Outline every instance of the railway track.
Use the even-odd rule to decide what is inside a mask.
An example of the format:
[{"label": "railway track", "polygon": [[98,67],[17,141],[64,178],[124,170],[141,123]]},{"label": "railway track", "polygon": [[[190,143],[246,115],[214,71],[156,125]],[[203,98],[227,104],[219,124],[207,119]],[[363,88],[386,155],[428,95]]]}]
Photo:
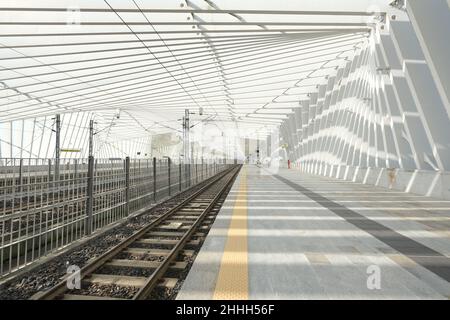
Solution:
[{"label": "railway track", "polygon": [[241,166],[237,166],[225,172],[171,209],[161,215],[153,221],[131,235],[123,241],[86,265],[80,270],[79,274],[81,289],[69,289],[67,284],[75,275],[67,275],[55,286],[43,292],[34,295],[32,299],[46,300],[61,299],[67,300],[72,299],[86,300],[99,299],[147,299],[156,288],[173,288],[178,281],[178,277],[168,277],[167,274],[175,274],[186,269],[189,261],[195,252],[188,247],[198,245],[209,227],[205,221],[212,223],[210,215],[218,212],[218,205],[223,199],[222,195],[232,182],[239,171]]},{"label": "railway track", "polygon": [[[4,175],[0,172],[0,279],[46,254],[64,247],[85,234],[85,227],[88,196],[86,172],[79,170],[63,172],[60,174],[61,180],[53,181],[52,176],[40,177],[46,181],[39,183],[35,183],[39,176],[27,175],[27,173],[40,174],[27,168],[22,174],[10,177],[8,181],[1,180]],[[190,181],[186,180],[186,169],[179,164],[171,165],[172,173],[167,165],[142,166],[138,163],[128,169],[128,186],[123,167],[108,169],[101,167],[95,171],[93,183],[92,220],[92,230],[99,229],[145,207],[151,202],[156,202],[188,188],[191,183],[202,181],[217,168],[196,164],[191,171],[193,175]],[[183,168],[185,175],[182,175]]]}]

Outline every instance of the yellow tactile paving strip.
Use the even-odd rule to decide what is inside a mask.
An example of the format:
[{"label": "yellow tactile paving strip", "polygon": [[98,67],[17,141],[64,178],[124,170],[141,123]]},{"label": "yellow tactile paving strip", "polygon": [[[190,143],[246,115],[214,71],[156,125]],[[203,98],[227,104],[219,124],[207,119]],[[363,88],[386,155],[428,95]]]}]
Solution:
[{"label": "yellow tactile paving strip", "polygon": [[239,202],[239,207],[234,208],[231,219],[226,242],[214,293],[213,299],[221,300],[244,300],[248,299],[249,284],[248,277],[248,254],[247,231],[247,170],[244,166],[241,173],[241,177],[238,194],[235,205]]}]

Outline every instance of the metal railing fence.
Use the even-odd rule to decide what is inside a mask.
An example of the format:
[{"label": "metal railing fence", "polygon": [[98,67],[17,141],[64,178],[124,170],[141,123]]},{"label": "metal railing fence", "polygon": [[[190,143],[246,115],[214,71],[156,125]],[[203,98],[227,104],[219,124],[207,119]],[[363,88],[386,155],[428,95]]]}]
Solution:
[{"label": "metal railing fence", "polygon": [[52,159],[30,159],[0,158],[0,278],[9,274],[48,254],[68,245],[74,241],[152,204],[186,189],[214,175],[230,166],[221,161],[196,159],[190,164],[185,164],[178,159],[95,159],[91,157],[87,159],[61,159],[59,163]]}]

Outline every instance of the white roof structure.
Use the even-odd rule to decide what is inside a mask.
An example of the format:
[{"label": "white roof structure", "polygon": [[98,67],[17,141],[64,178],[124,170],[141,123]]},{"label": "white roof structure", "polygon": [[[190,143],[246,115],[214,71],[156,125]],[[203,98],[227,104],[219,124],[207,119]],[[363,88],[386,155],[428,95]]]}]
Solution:
[{"label": "white roof structure", "polygon": [[137,138],[150,134],[181,131],[180,119],[187,108],[194,112],[190,121],[214,122],[222,131],[239,129],[247,136],[267,134],[298,106],[299,101],[317,88],[335,70],[351,57],[355,50],[364,44],[374,24],[383,20],[389,1],[337,1],[259,1],[191,0],[187,1],[111,0],[79,1],[3,1],[0,10],[0,77],[2,87],[0,97],[0,123],[59,114],[86,112],[93,113],[100,127],[112,127],[107,130],[112,139]]}]

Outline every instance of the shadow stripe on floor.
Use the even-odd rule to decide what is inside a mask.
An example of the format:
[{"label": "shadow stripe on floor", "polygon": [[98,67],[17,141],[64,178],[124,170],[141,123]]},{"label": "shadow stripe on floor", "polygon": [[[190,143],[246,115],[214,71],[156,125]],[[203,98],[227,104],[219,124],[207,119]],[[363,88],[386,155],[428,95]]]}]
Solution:
[{"label": "shadow stripe on floor", "polygon": [[391,247],[448,282],[450,282],[450,259],[437,251],[426,246],[391,229],[360,214],[311,190],[289,180],[279,175],[272,175],[277,179],[290,187],[306,196],[344,219],[349,223],[370,234],[387,245]]}]

